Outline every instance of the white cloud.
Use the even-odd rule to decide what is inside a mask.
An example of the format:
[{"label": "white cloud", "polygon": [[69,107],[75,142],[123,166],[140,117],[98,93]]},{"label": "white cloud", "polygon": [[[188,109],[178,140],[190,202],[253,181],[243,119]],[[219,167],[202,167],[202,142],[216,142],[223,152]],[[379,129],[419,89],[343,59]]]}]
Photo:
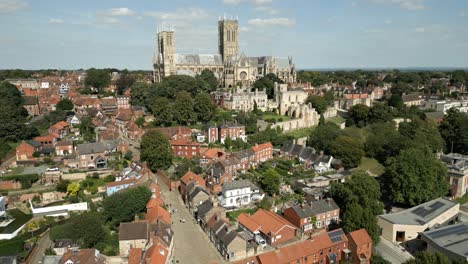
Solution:
[{"label": "white cloud", "polygon": [[425,27],[417,27],[412,30],[415,32],[420,33],[424,33],[426,31]]},{"label": "white cloud", "polygon": [[248,20],[248,24],[255,26],[288,26],[286,27],[293,26],[295,23],[295,21],[288,18],[270,18],[266,19],[256,18],[254,19],[252,19]]},{"label": "white cloud", "polygon": [[254,8],[254,11],[266,13],[272,15],[278,14],[279,12],[278,10],[270,6],[259,6]]},{"label": "white cloud", "polygon": [[272,2],[274,0],[223,0],[223,3],[227,4],[238,5],[236,4],[246,3],[250,3],[258,5],[268,4]]},{"label": "white cloud", "polygon": [[384,23],[388,25],[393,23],[393,21],[391,20],[385,20]]},{"label": "white cloud", "polygon": [[135,12],[132,10],[126,7],[122,7],[118,8],[112,8],[102,13],[103,15],[110,16],[131,16],[135,15]]},{"label": "white cloud", "polygon": [[160,20],[172,21],[179,20],[185,20],[185,21],[189,20],[204,19],[208,17],[209,16],[209,12],[203,9],[199,8],[180,8],[182,9],[178,9],[174,12],[147,11],[143,15],[153,17]]},{"label": "white cloud", "polygon": [[466,16],[464,15],[466,14],[462,11],[463,12],[460,12],[459,16],[462,17]]},{"label": "white cloud", "polygon": [[0,0],[0,14],[4,14],[13,13],[17,11],[21,10],[27,7],[29,5],[23,0]]},{"label": "white cloud", "polygon": [[241,32],[250,32],[251,29],[248,27],[240,27],[239,30]]},{"label": "white cloud", "polygon": [[97,20],[97,24],[102,25],[114,25],[121,24],[121,21],[118,19],[114,17],[102,17]]},{"label": "white cloud", "polygon": [[62,19],[54,18],[50,18],[48,21],[49,24],[63,24],[64,22],[64,20]]},{"label": "white cloud", "polygon": [[425,0],[369,0],[370,2],[377,3],[384,3],[397,4],[402,8],[408,10],[414,11],[417,10],[421,10],[425,9]]}]

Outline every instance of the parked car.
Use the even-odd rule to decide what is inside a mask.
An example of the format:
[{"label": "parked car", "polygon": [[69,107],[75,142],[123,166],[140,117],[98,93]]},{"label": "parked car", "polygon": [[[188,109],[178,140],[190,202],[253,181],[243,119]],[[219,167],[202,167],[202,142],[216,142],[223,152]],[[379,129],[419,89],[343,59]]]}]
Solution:
[{"label": "parked car", "polygon": [[57,167],[53,167],[51,168],[47,168],[46,171],[51,172],[55,171],[59,171],[59,168]]},{"label": "parked car", "polygon": [[255,241],[260,245],[264,247],[266,247],[266,242],[263,237],[262,237],[259,235],[255,235]]}]

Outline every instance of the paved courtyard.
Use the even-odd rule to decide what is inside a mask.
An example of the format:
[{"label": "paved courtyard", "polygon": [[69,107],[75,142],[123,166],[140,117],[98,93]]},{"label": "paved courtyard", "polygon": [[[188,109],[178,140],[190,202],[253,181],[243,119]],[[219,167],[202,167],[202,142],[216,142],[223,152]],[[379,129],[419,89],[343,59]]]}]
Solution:
[{"label": "paved courtyard", "polygon": [[414,258],[411,254],[407,252],[402,250],[402,247],[399,246],[394,244],[389,241],[386,240],[382,237],[380,237],[380,241],[379,242],[375,247],[375,251],[381,256],[388,261],[389,261],[393,264],[399,264],[403,263],[408,260]]},{"label": "paved courtyard", "polygon": [[[171,204],[168,210],[177,209],[177,212],[171,215],[171,219],[173,223],[172,227],[174,232],[174,249],[173,257],[174,263],[188,264],[197,263],[203,264],[215,261],[219,263],[225,263],[206,235],[196,223],[181,200],[180,195],[177,191],[169,192],[164,184],[160,184],[164,200],[166,204]],[[185,219],[185,223],[180,223],[178,219]]]}]

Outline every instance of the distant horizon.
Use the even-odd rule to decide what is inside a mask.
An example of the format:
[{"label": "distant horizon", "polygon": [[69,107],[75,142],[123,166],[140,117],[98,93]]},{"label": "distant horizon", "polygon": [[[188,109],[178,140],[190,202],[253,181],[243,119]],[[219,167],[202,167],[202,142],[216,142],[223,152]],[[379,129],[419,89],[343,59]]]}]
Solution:
[{"label": "distant horizon", "polygon": [[[434,68],[467,68],[468,46],[468,1],[410,0],[347,0],[325,1],[296,0],[292,1],[270,0],[219,0],[131,1],[127,0],[107,1],[0,0],[0,68],[16,69],[58,68],[62,69],[97,68],[119,68],[151,70],[153,57],[156,51],[156,32],[161,26],[170,25],[175,28],[175,52],[183,54],[218,54],[218,18],[224,14],[239,21],[239,51],[249,56],[271,56],[282,57],[291,56],[298,69],[343,69]],[[378,65],[401,65],[396,67]]]},{"label": "distant horizon", "polygon": [[[368,71],[388,71],[392,70],[409,71],[446,71],[463,70],[468,71],[468,66],[463,67],[447,66],[425,66],[403,67],[393,67],[389,66],[389,67],[335,67],[318,67],[296,68],[296,72],[303,71],[315,71],[319,72],[340,71],[355,71],[359,70]],[[145,71],[152,72],[152,69],[133,69],[113,67],[91,67],[89,68],[79,68],[71,69],[51,68],[30,69],[20,68],[1,68],[0,71],[11,70],[36,71],[53,70],[62,71],[69,71],[86,70],[91,68],[102,69],[116,69],[120,71],[124,70],[135,71]]]}]

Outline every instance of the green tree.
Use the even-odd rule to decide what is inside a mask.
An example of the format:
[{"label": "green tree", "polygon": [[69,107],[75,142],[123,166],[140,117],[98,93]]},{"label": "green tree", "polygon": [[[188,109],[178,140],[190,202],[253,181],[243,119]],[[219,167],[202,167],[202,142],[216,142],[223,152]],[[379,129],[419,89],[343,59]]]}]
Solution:
[{"label": "green tree", "polygon": [[383,205],[380,199],[381,195],[379,183],[372,177],[362,171],[357,171],[352,174],[351,178],[344,183],[332,183],[329,194],[334,200],[340,208],[341,215],[341,219],[343,219],[343,229],[347,232],[353,231],[361,228],[365,228],[374,242],[377,242],[379,238],[379,227],[377,223],[376,216],[382,214],[383,210]]},{"label": "green tree", "polygon": [[73,103],[70,99],[66,98],[62,98],[56,105],[56,109],[62,111],[69,111],[73,109]]},{"label": "green tree", "polygon": [[144,117],[140,117],[136,119],[135,122],[136,125],[141,128],[145,123],[145,119]]},{"label": "green tree", "polygon": [[70,196],[76,196],[78,193],[80,189],[80,185],[76,182],[71,182],[67,187],[67,194]]},{"label": "green tree", "polygon": [[264,191],[270,195],[274,195],[278,193],[281,181],[281,177],[279,173],[274,169],[270,167],[262,176],[260,182]]},{"label": "green tree", "polygon": [[89,87],[95,88],[99,93],[104,88],[110,85],[111,81],[111,77],[109,71],[105,69],[99,69],[91,68],[86,71],[85,85]]},{"label": "green tree", "polygon": [[308,144],[313,147],[317,150],[322,150],[326,152],[330,152],[331,146],[332,144],[335,140],[341,133],[340,129],[336,124],[332,123],[329,122],[317,127],[312,131],[308,141]]},{"label": "green tree", "polygon": [[209,85],[204,81],[200,78],[195,78],[190,76],[184,75],[172,75],[164,78],[162,82],[155,85],[152,90],[154,90],[154,95],[161,97],[165,97],[171,100],[175,98],[178,93],[183,92],[187,92],[194,96],[199,93],[204,92],[209,92],[210,90]]},{"label": "green tree", "polygon": [[317,111],[317,113],[321,114],[325,112],[327,108],[328,103],[325,101],[324,97],[313,95],[309,95],[306,100],[306,104],[307,104],[311,103],[313,108]]},{"label": "green tree", "polygon": [[125,69],[119,73],[119,76],[115,83],[117,89],[117,93],[120,95],[122,95],[124,91],[128,89],[133,85],[135,81],[135,77],[129,73],[129,71]]},{"label": "green tree", "polygon": [[333,156],[337,158],[342,160],[345,167],[348,168],[353,168],[359,165],[361,160],[365,153],[363,144],[357,139],[347,136],[338,136],[330,146],[330,151]]},{"label": "green tree", "polygon": [[464,154],[468,154],[468,116],[462,113],[455,109],[449,109],[442,123],[440,124],[439,129],[441,135],[445,141],[445,147],[446,151],[456,153]]},{"label": "green tree", "polygon": [[417,253],[414,259],[407,260],[404,264],[451,264],[451,262],[446,256],[441,254],[442,253],[434,252],[422,251],[418,253]]},{"label": "green tree", "polygon": [[391,122],[393,121],[393,117],[394,115],[392,110],[387,104],[383,103],[376,102],[370,109],[368,117],[369,117],[369,123],[387,122]]},{"label": "green tree", "polygon": [[95,141],[95,131],[94,126],[92,123],[92,118],[90,117],[84,117],[81,121],[80,126],[79,124],[80,133],[83,137],[83,140],[86,141]]},{"label": "green tree", "polygon": [[193,105],[193,109],[198,121],[205,122],[211,121],[215,114],[215,107],[213,103],[209,94],[205,93],[199,93],[201,94],[197,94],[194,100]]},{"label": "green tree", "polygon": [[147,187],[143,186],[139,186],[135,188],[128,189],[122,192],[118,192],[109,197],[105,198],[102,203],[104,211],[103,213],[105,221],[107,221],[112,227],[116,227],[118,225],[122,222],[128,222],[133,220],[136,214],[144,211],[147,203],[151,197],[151,191]]},{"label": "green tree", "polygon": [[167,126],[171,124],[173,119],[173,113],[170,105],[170,101],[167,98],[163,97],[159,97],[152,106],[152,111],[155,118],[155,124],[160,125],[165,125]]},{"label": "green tree", "polygon": [[272,203],[270,199],[271,198],[265,197],[257,204],[258,207],[268,211],[270,210],[272,206]]},{"label": "green tree", "polygon": [[370,108],[366,105],[361,104],[357,104],[357,105],[352,106],[349,111],[350,121],[351,119],[352,123],[358,127],[365,127],[367,124],[369,117]]},{"label": "green tree", "polygon": [[437,125],[435,121],[429,119],[424,121],[417,117],[408,122],[404,122],[399,124],[399,131],[402,136],[406,138],[408,142],[410,142],[412,146],[417,147],[430,147],[433,153],[439,152],[443,149],[444,145],[444,141],[440,133],[439,133]]},{"label": "green tree", "polygon": [[266,77],[266,76],[258,79],[253,83],[252,88],[261,91],[265,90],[266,94],[267,92],[268,99],[270,99],[274,98],[274,82],[269,78]]},{"label": "green tree", "polygon": [[173,152],[168,140],[163,134],[157,131],[149,131],[143,135],[141,142],[141,153],[140,153],[142,161],[146,161],[149,167],[153,172],[159,169],[168,169],[172,164]]},{"label": "green tree", "polygon": [[218,85],[218,80],[212,71],[208,69],[204,69],[197,78],[198,77],[202,80],[208,85],[209,89],[207,92],[215,91],[217,89]]},{"label": "green tree", "polygon": [[[145,83],[136,83],[131,87],[130,100],[130,104],[134,106],[150,106],[147,102],[147,98],[150,90],[151,90],[150,85],[149,85]],[[149,107],[147,108],[151,109],[153,108]]]},{"label": "green tree", "polygon": [[388,193],[388,196],[391,201],[397,204],[411,207],[448,194],[448,185],[445,178],[447,172],[445,167],[427,147],[423,149],[419,148],[413,148],[401,151],[400,155],[388,159],[386,163],[386,170],[383,176],[385,189]]},{"label": "green tree", "polygon": [[179,124],[183,125],[187,125],[191,123],[193,121],[194,117],[194,112],[193,101],[191,95],[187,92],[182,92],[178,93],[175,101],[173,106],[174,116],[174,120]]},{"label": "green tree", "polygon": [[327,103],[328,106],[333,106],[334,104],[335,98],[333,90],[330,90],[326,91],[324,95],[324,99]]},{"label": "green tree", "polygon": [[404,143],[402,137],[397,130],[394,123],[376,123],[367,127],[369,134],[365,143],[365,147],[367,155],[378,160],[379,162],[383,163],[390,157],[396,156],[400,151],[403,147],[402,144]]},{"label": "green tree", "polygon": [[70,220],[64,224],[55,226],[51,228],[49,236],[52,240],[63,239],[70,239],[74,241],[81,242],[83,248],[89,248],[93,247],[97,244],[102,241],[106,232],[103,227],[104,222],[100,213],[94,212],[89,212],[78,215],[71,216]]}]

